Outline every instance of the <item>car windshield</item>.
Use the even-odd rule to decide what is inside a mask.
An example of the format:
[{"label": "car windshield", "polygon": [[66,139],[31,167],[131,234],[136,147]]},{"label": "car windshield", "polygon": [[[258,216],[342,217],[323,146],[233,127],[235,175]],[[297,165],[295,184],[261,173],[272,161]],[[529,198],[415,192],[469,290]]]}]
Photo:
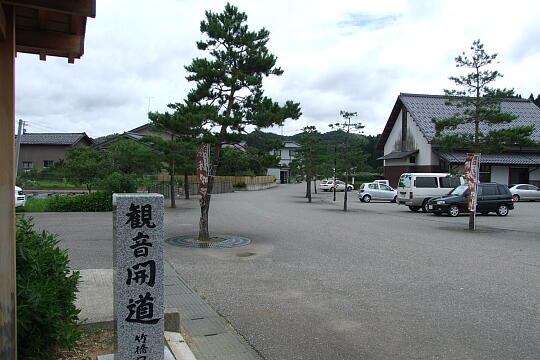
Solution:
[{"label": "car windshield", "polygon": [[451,191],[450,191],[448,195],[463,195],[468,189],[468,185],[461,185],[455,188]]}]

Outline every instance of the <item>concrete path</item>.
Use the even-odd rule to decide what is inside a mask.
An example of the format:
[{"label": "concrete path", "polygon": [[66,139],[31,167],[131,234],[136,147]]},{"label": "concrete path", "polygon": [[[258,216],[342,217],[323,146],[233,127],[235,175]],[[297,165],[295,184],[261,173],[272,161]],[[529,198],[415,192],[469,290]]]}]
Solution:
[{"label": "concrete path", "polygon": [[[169,263],[165,261],[165,277],[164,281],[165,293],[165,308],[175,308],[179,312],[180,327],[191,350],[198,360],[258,360],[262,359],[250,345],[210,306],[185,284],[179,275]],[[76,303],[77,307],[81,309],[80,318],[85,320],[87,324],[109,322],[113,321],[113,269],[82,269],[81,274],[81,283]]]}]

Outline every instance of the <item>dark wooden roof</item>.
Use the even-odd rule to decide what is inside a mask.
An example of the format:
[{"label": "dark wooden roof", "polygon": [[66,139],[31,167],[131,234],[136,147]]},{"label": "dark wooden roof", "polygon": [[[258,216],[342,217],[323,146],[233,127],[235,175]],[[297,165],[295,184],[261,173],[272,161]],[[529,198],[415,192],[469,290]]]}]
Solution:
[{"label": "dark wooden roof", "polygon": [[87,17],[96,17],[96,0],[0,0],[0,4],[13,5],[15,14],[16,51],[19,52],[35,54],[39,55],[41,60],[45,60],[47,56],[66,57],[71,64],[84,54],[84,41]]}]

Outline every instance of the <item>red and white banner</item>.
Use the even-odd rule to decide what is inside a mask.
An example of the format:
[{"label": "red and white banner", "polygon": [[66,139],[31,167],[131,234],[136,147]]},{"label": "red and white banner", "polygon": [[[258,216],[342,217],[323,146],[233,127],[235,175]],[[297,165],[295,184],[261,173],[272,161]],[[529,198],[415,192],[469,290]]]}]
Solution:
[{"label": "red and white banner", "polygon": [[197,148],[196,163],[196,169],[198,181],[199,181],[198,192],[201,196],[200,202],[203,208],[206,204],[206,195],[208,190],[208,186],[209,160],[209,145],[205,143],[200,143]]},{"label": "red and white banner", "polygon": [[477,191],[479,179],[480,155],[481,154],[467,153],[467,155],[464,166],[464,175],[466,180],[468,184],[468,210],[474,212],[476,211],[477,199]]}]

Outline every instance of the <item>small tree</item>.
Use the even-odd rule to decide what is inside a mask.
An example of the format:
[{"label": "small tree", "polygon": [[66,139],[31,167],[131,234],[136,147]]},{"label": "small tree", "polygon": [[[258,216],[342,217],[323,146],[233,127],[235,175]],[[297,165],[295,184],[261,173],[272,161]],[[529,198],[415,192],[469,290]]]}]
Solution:
[{"label": "small tree", "polygon": [[[485,69],[496,59],[497,54],[490,55],[485,52],[484,46],[478,39],[472,43],[470,56],[463,53],[455,58],[456,67],[471,69],[469,74],[448,78],[463,90],[443,90],[448,97],[447,105],[455,106],[458,111],[453,116],[441,119],[437,118],[432,119],[435,125],[436,134],[432,142],[449,151],[456,149],[471,150],[476,153],[487,152],[500,152],[509,146],[518,145],[530,145],[535,143],[529,138],[535,128],[531,126],[509,126],[501,129],[493,129],[493,125],[509,123],[516,119],[515,115],[501,111],[500,103],[502,98],[515,96],[513,90],[490,88],[490,84],[502,76],[497,70]],[[470,212],[469,229],[474,229],[474,212]]]},{"label": "small tree", "polygon": [[263,128],[281,124],[288,118],[296,119],[301,115],[299,104],[286,100],[284,107],[264,96],[262,84],[263,77],[283,74],[283,70],[276,66],[276,57],[268,52],[266,45],[269,39],[269,32],[264,28],[257,31],[249,31],[246,23],[248,15],[238,11],[237,7],[227,4],[222,14],[206,11],[206,19],[201,22],[200,30],[208,39],[197,42],[198,49],[208,52],[206,57],[193,59],[192,63],[186,67],[188,73],[187,79],[197,85],[188,95],[187,102],[201,105],[212,106],[216,109],[214,116],[207,117],[204,123],[207,127],[215,130],[212,134],[213,138],[208,140],[214,145],[213,159],[209,174],[208,191],[201,203],[201,213],[199,231],[199,240],[205,241],[209,239],[208,224],[208,214],[214,178],[218,170],[222,144],[238,142],[245,130],[245,126],[252,125]]},{"label": "small tree", "polygon": [[65,165],[65,172],[69,181],[79,185],[85,185],[89,193],[90,193],[93,187],[100,182],[100,180],[111,172],[110,165],[110,157],[107,152],[96,150],[90,147],[84,146],[78,146],[69,150]]},{"label": "small tree", "polygon": [[345,173],[345,182],[344,205],[344,211],[347,211],[348,185],[348,177],[349,171],[352,166],[353,157],[349,150],[349,135],[351,132],[356,133],[361,133],[364,126],[360,122],[356,123],[351,123],[351,119],[357,116],[357,112],[340,111],[340,116],[342,116],[345,122],[341,123],[329,124],[330,128],[342,131],[346,133],[344,148],[344,155],[342,159],[343,168]]},{"label": "small tree", "polygon": [[295,157],[291,163],[291,166],[295,172],[304,176],[306,180],[306,196],[310,204],[312,202],[311,189],[311,181],[315,178],[323,157],[324,155],[324,149],[321,143],[320,133],[316,130],[315,126],[308,126],[303,128],[299,141],[301,147],[297,149]]},{"label": "small tree", "polygon": [[472,43],[470,55],[462,54],[455,58],[456,67],[472,69],[469,74],[449,78],[463,90],[443,90],[448,97],[447,105],[455,106],[458,111],[453,116],[441,119],[433,117],[436,133],[433,142],[440,145],[446,150],[460,149],[467,150],[472,150],[477,153],[484,152],[500,152],[507,146],[532,144],[530,137],[534,128],[530,126],[510,126],[503,129],[492,129],[493,125],[512,122],[517,116],[501,111],[500,107],[501,99],[514,96],[513,90],[490,88],[490,84],[502,76],[497,70],[485,69],[496,59],[497,54],[490,55],[485,52],[484,46],[478,39]]},{"label": "small tree", "polygon": [[195,173],[195,145],[193,139],[178,137],[171,134],[171,140],[166,140],[160,137],[152,136],[145,136],[140,140],[146,143],[159,155],[161,167],[166,170],[169,176],[171,207],[176,209],[176,185],[175,178],[177,174],[184,174],[184,188],[185,198],[189,200],[189,186],[188,175]]}]

